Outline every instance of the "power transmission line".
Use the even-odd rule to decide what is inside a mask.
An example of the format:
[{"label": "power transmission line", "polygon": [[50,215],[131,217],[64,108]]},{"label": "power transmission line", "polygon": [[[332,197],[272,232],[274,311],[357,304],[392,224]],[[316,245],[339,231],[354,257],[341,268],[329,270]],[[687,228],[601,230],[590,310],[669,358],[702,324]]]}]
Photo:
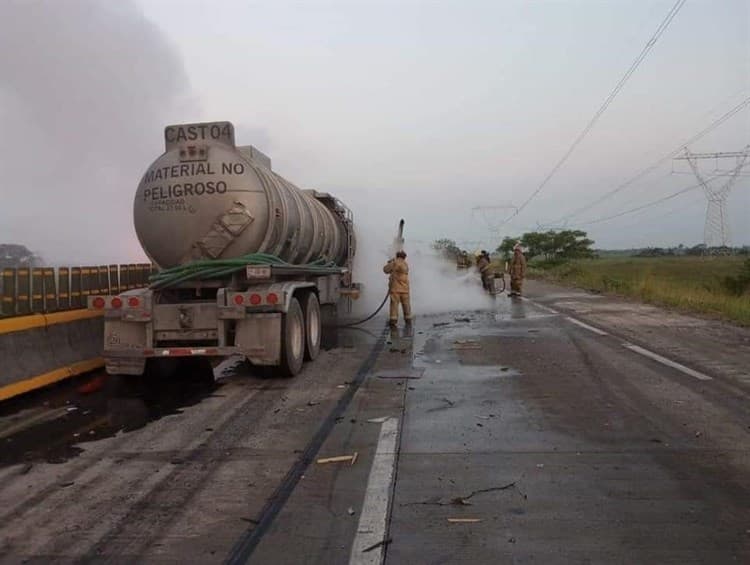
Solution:
[{"label": "power transmission line", "polygon": [[684,200],[683,204],[659,213],[658,217],[659,221],[651,222],[649,226],[644,224],[642,219],[637,219],[627,224],[618,227],[618,229],[627,229],[638,226],[640,232],[644,232],[662,231],[663,229],[661,222],[663,218],[674,215],[674,214],[683,212],[689,208],[693,207],[706,201],[703,195],[696,192],[695,194],[699,198],[685,199]]},{"label": "power transmission line", "polygon": [[678,191],[654,201],[624,211],[619,213],[593,220],[580,222],[573,224],[579,226],[595,224],[611,220],[629,214],[634,213],[669,200],[688,192],[698,188],[702,188],[703,184],[699,183],[684,188]]},{"label": "power transmission line", "polygon": [[655,44],[687,0],[677,0],[677,1],[644,47],[641,52],[611,92],[580,134],[576,138],[568,149],[532,194],[521,204],[513,215],[504,221],[503,225],[519,214],[543,189],[569,158],[577,147],[592,129],[601,116],[606,110],[628,80],[637,69],[648,53]]},{"label": "power transmission line", "polygon": [[680,153],[684,151],[685,147],[693,143],[706,135],[721,125],[736,114],[750,105],[750,97],[748,97],[712,123],[673,150],[642,170],[634,176],[603,195],[594,201],[577,209],[558,220],[560,222],[568,220],[590,209],[625,189],[652,172],[665,163],[670,161]]}]

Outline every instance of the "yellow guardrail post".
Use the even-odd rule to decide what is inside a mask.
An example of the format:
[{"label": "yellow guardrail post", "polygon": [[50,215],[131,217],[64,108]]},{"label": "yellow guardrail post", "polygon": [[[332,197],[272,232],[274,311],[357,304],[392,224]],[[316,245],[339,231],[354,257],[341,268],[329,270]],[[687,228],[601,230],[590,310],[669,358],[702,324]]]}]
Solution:
[{"label": "yellow guardrail post", "polygon": [[120,268],[120,291],[122,292],[128,290],[130,287],[130,278],[131,274],[130,272],[129,265],[125,264],[121,264],[119,268]]},{"label": "yellow guardrail post", "polygon": [[57,287],[58,291],[58,305],[61,310],[65,310],[70,308],[70,270],[66,267],[60,267],[58,270],[58,283]]},{"label": "yellow guardrail post", "polygon": [[58,308],[58,298],[57,289],[55,281],[55,272],[54,268],[43,268],[43,282],[44,304],[44,312],[55,312]]},{"label": "yellow guardrail post", "polygon": [[33,268],[31,271],[31,310],[35,313],[44,313],[44,294],[43,287],[44,283],[43,276],[43,269],[39,268]]},{"label": "yellow guardrail post", "polygon": [[119,294],[120,290],[119,274],[119,270],[118,265],[112,263],[109,267],[109,277],[110,293],[114,295]]},{"label": "yellow guardrail post", "polygon": [[105,265],[100,265],[98,268],[98,293],[106,295],[110,294],[110,290],[108,272],[108,267]]},{"label": "yellow guardrail post", "polygon": [[0,310],[3,316],[13,316],[16,312],[16,269],[12,268],[4,268],[2,272],[3,282],[3,287],[2,303],[0,306]]},{"label": "yellow guardrail post", "polygon": [[16,313],[21,315],[30,313],[30,268],[19,268],[17,271],[17,276]]},{"label": "yellow guardrail post", "polygon": [[73,267],[71,270],[70,295],[70,308],[80,308],[82,303],[81,284],[82,275],[80,267]]}]

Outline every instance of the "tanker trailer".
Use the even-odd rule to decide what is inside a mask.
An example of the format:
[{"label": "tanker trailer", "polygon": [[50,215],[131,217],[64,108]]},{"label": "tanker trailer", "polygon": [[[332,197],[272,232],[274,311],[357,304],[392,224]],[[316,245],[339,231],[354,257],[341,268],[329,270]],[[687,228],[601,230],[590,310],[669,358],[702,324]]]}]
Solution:
[{"label": "tanker trailer", "polygon": [[322,318],[334,318],[339,303],[357,298],[359,289],[350,276],[356,244],[351,213],[342,203],[327,193],[300,189],[271,170],[271,160],[252,146],[235,146],[233,125],[228,122],[171,125],[165,128],[165,152],[155,160],[142,177],[134,199],[134,224],[141,246],[158,270],[147,289],[131,290],[118,295],[90,296],[87,307],[104,311],[104,356],[108,374],[139,375],[156,360],[183,358],[219,358],[239,354],[253,364],[277,367],[279,373],[291,377],[300,371],[304,360],[315,360],[320,350]]}]

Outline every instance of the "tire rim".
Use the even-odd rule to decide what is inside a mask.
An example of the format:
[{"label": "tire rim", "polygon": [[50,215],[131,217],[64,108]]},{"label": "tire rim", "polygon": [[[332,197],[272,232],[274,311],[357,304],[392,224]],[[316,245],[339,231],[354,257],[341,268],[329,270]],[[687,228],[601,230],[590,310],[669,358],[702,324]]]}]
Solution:
[{"label": "tire rim", "polygon": [[312,307],[309,308],[308,325],[307,329],[310,343],[314,349],[320,341],[320,312],[318,308]]},{"label": "tire rim", "polygon": [[294,316],[294,321],[291,325],[291,332],[290,341],[292,357],[296,359],[301,357],[304,345],[303,334],[302,328],[303,324],[298,316]]}]

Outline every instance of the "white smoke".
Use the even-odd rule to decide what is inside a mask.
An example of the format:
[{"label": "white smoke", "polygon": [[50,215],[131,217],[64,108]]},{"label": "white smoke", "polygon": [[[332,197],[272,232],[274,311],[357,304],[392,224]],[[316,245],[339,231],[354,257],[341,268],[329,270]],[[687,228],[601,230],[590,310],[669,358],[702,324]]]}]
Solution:
[{"label": "white smoke", "polygon": [[139,178],[151,161],[163,151],[162,131],[166,124],[196,118],[196,107],[181,59],[158,28],[145,19],[132,0],[100,1],[94,0],[3,1],[0,11],[0,167],[3,177],[0,187],[0,243],[19,243],[41,253],[49,263],[120,262],[144,259],[133,230],[132,215],[133,198]]},{"label": "white smoke", "polygon": [[[410,244],[408,232],[409,224],[407,218],[405,230],[404,245],[410,270],[411,299],[414,312],[416,316],[448,312],[489,309],[493,302],[482,290],[479,276],[474,269],[457,271],[456,264],[441,257],[427,244]],[[397,234],[398,218],[394,218],[392,226],[372,222],[366,217],[357,221],[357,237],[358,245],[354,271],[354,280],[363,284],[364,290],[360,299],[355,304],[354,315],[367,315],[378,307],[387,293],[388,277],[382,270],[388,259],[394,255],[394,240]]]}]

